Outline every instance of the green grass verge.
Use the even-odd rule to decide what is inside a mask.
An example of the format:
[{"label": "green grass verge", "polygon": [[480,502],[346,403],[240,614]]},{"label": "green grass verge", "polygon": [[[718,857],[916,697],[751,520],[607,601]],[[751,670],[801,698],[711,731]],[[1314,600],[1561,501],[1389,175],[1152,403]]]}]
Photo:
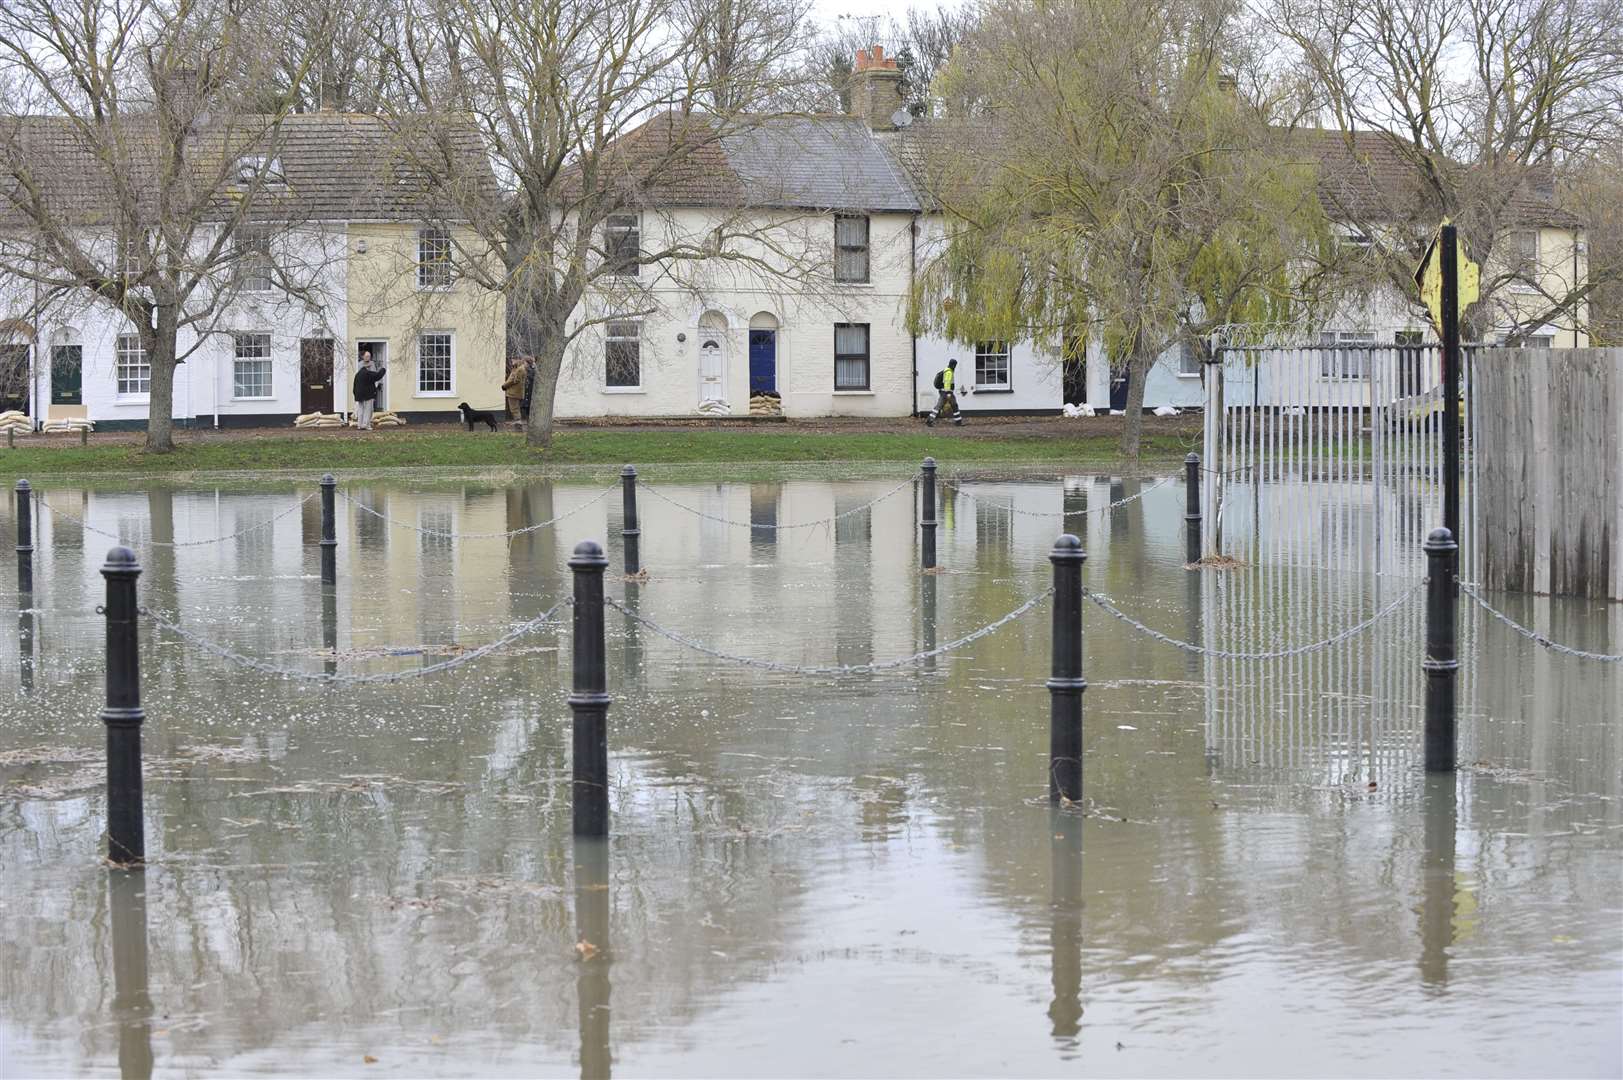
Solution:
[{"label": "green grass verge", "polygon": [[[947,465],[1036,463],[1109,464],[1119,461],[1117,437],[1113,434],[996,439],[955,438],[953,429],[942,433],[799,433],[776,431],[681,430],[628,432],[559,430],[550,450],[532,451],[517,433],[389,432],[372,439],[274,436],[184,442],[172,454],[145,454],[137,444],[26,446],[0,452],[11,477],[99,473],[158,475],[167,473],[362,470],[406,468],[500,468],[536,472],[560,465],[751,464],[783,462],[916,462],[931,454]],[[1182,460],[1193,439],[1169,435],[1145,436],[1143,463],[1160,464]]]}]

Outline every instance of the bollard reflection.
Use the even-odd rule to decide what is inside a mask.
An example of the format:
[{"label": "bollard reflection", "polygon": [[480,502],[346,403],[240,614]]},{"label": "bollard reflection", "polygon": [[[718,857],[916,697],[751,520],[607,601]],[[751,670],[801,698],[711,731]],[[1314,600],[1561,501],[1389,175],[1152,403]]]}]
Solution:
[{"label": "bollard reflection", "polygon": [[[336,675],[338,667],[338,600],[336,584],[330,579],[324,579],[321,592],[321,612],[323,648],[325,652],[324,671],[329,675]],[[322,560],[324,565],[331,560],[335,560],[335,551],[331,548],[322,548]]]},{"label": "bollard reflection", "polygon": [[20,685],[23,692],[30,693],[34,689],[35,667],[36,614],[31,606],[31,598],[20,594],[18,619],[20,664],[19,671]]},{"label": "bollard reflection", "polygon": [[1080,998],[1082,935],[1082,816],[1075,811],[1050,810],[1051,842],[1051,966],[1053,995],[1048,1012],[1052,1036],[1057,1040],[1073,1041],[1079,1035],[1083,1011]]},{"label": "bollard reflection", "polygon": [[577,993],[579,1013],[580,1073],[582,1080],[611,1077],[610,1022],[611,978],[609,856],[608,840],[577,839],[574,846],[575,904],[577,939]]},{"label": "bollard reflection", "polygon": [[119,1055],[120,1075],[127,1080],[150,1077],[152,1073],[151,1020],[153,1011],[148,986],[146,879],[143,871],[115,869],[109,872],[109,900],[112,934],[114,985],[113,1008],[119,1031]]},{"label": "bollard reflection", "polygon": [[[937,646],[937,578],[933,575],[924,575],[921,580],[921,609],[922,651],[934,650]],[[921,666],[924,671],[935,672],[937,665],[937,658],[931,655],[923,660]]]},{"label": "bollard reflection", "polygon": [[1422,801],[1423,827],[1423,852],[1421,869],[1422,899],[1420,910],[1421,959],[1420,964],[1422,986],[1440,993],[1447,987],[1449,951],[1455,941],[1457,888],[1456,865],[1457,809],[1456,776],[1452,772],[1426,775]]},{"label": "bollard reflection", "polygon": [[[1195,644],[1203,644],[1203,573],[1197,569],[1185,571],[1186,641]],[[1201,680],[1204,670],[1204,659],[1202,655],[1194,652],[1184,652],[1186,672],[1191,680]]]},{"label": "bollard reflection", "polygon": [[[640,686],[644,685],[644,651],[640,633],[640,626],[632,616],[640,611],[640,585],[635,581],[627,580],[624,587],[624,605],[627,611],[622,616],[624,627],[622,639],[622,677],[629,685]],[[636,537],[628,537],[627,545],[635,545]]]}]

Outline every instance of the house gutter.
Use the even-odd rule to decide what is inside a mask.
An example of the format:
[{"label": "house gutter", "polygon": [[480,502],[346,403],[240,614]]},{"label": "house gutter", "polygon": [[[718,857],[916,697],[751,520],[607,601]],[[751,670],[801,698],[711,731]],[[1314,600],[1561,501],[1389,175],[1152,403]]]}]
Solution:
[{"label": "house gutter", "polygon": [[[920,212],[916,211],[912,215],[909,226],[910,240],[909,289],[908,303],[910,307],[916,296],[916,275],[917,241]],[[919,412],[917,390],[918,368],[918,339],[914,326],[910,325],[911,373],[910,393],[911,399],[909,416],[916,416]]]}]

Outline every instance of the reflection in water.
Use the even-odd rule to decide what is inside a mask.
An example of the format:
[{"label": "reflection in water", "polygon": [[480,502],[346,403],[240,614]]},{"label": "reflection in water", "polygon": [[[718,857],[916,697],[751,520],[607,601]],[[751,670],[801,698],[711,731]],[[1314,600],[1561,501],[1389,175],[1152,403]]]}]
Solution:
[{"label": "reflection in water", "polygon": [[19,634],[19,688],[25,693],[31,693],[34,687],[36,656],[36,614],[32,606],[32,597],[26,594],[19,596],[18,630]]},{"label": "reflection in water", "polygon": [[1052,999],[1048,1013],[1053,1037],[1071,1047],[1076,1046],[1083,1010],[1080,997],[1082,936],[1082,815],[1071,811],[1055,809],[1050,811],[1051,841],[1051,922],[1050,935]]},{"label": "reflection in water", "polygon": [[1469,902],[1469,898],[1459,892],[1456,864],[1457,810],[1456,774],[1426,774],[1422,796],[1423,831],[1422,900],[1420,911],[1420,933],[1422,949],[1420,964],[1422,983],[1430,990],[1440,992],[1447,987],[1449,954],[1455,940],[1458,902]]},{"label": "reflection in water", "polygon": [[151,1020],[153,1011],[148,984],[146,881],[145,871],[113,869],[107,872],[113,955],[114,987],[113,1011],[119,1030],[118,1056],[121,1075],[126,1080],[144,1080],[152,1074]]},{"label": "reflection in water", "polygon": [[[614,889],[604,848],[572,848],[568,820],[568,638],[549,626],[460,671],[396,686],[314,688],[239,670],[159,635],[144,636],[151,846],[166,902],[153,904],[151,978],[161,1067],[338,1074],[458,1072],[468,1046],[522,1074],[621,1073],[1257,1074],[1325,1053],[1373,1074],[1431,1071],[1618,1072],[1616,865],[1623,840],[1623,677],[1560,660],[1462,614],[1480,676],[1462,730],[1461,809],[1408,766],[1417,730],[1404,703],[1420,672],[1407,622],[1326,653],[1269,664],[1199,661],[1136,636],[1089,607],[1087,745],[1091,815],[1052,814],[1046,803],[1047,609],[929,664],[862,678],[804,679],[729,667],[612,618]],[[1181,491],[1171,484],[1106,515],[1106,488],[1131,496],[1138,483],[1075,475],[1064,482],[997,481],[943,494],[942,575],[918,575],[916,507],[904,495],[771,544],[649,499],[642,508],[649,581],[609,587],[643,615],[728,651],[815,665],[903,656],[985,625],[1052,580],[1047,555],[1060,530],[1085,537],[1087,582],[1160,631],[1220,646],[1268,649],[1340,629],[1394,594],[1398,581],[1258,559],[1228,572],[1185,572]],[[129,964],[103,965],[103,734],[98,724],[101,562],[47,515],[38,554],[44,612],[18,624],[17,655],[35,664],[0,668],[0,862],[8,876],[0,935],[21,962],[0,965],[0,1036],[8,1074],[85,1075],[151,1059]],[[619,542],[612,497],[532,534],[434,544],[341,502],[337,591],[315,574],[312,522],[293,516],[237,543],[144,552],[143,600],[238,651],[319,672],[321,649],[344,645],[339,671],[389,671],[421,662],[413,646],[486,642],[568,593],[567,553],[583,537]],[[349,493],[402,521],[474,533],[520,528],[583,504],[601,483],[372,483]],[[106,490],[54,495],[98,527],[183,540],[229,534],[289,505],[295,494],[181,490],[167,496]],[[868,502],[896,482],[795,480],[776,491],[748,482],[667,486],[673,498],[729,520],[817,521]],[[1623,617],[1542,600],[1513,612],[1580,646],[1606,649]],[[1284,1027],[1246,1022],[1268,1008],[1308,1019]],[[1393,912],[1417,908],[1418,932],[1393,933]],[[1083,831],[1088,845],[1087,938],[1081,921]],[[115,900],[117,943],[141,940]],[[1402,1025],[1403,1040],[1370,1040],[1382,1025]],[[1496,918],[1468,923],[1477,896]]]},{"label": "reflection in water", "polygon": [[581,1080],[611,1077],[612,1061],[610,1042],[612,951],[610,941],[610,854],[608,840],[576,839],[574,845],[575,908],[578,970],[576,981],[579,1022],[579,1059]]}]

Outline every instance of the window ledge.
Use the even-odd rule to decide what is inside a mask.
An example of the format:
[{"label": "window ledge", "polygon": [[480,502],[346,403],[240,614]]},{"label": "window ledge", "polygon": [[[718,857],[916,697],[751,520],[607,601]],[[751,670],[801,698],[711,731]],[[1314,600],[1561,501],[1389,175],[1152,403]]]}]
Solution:
[{"label": "window ledge", "polygon": [[115,405],[142,405],[150,403],[150,394],[127,394],[125,395],[118,395],[115,399]]},{"label": "window ledge", "polygon": [[837,390],[832,391],[834,396],[874,396],[876,392],[870,389],[862,390]]},{"label": "window ledge", "polygon": [[426,398],[447,399],[451,397],[457,396],[456,391],[419,391],[414,392],[413,397],[422,399]]},{"label": "window ledge", "polygon": [[1196,380],[1200,379],[1201,375],[1199,372],[1180,372],[1176,373],[1176,377],[1182,379],[1189,379]]},{"label": "window ledge", "polygon": [[844,287],[852,287],[864,290],[871,290],[874,286],[873,280],[855,281],[847,281],[835,279],[833,283],[837,286]]},{"label": "window ledge", "polygon": [[973,390],[966,390],[965,393],[969,395],[977,396],[984,394],[1011,394],[1014,392],[1012,387],[1003,387],[977,388]]},{"label": "window ledge", "polygon": [[648,391],[642,386],[613,387],[605,386],[601,388],[601,392],[607,394],[644,394]]},{"label": "window ledge", "polygon": [[430,293],[448,293],[454,291],[455,285],[425,285],[419,284],[416,288],[417,292]]},{"label": "window ledge", "polygon": [[278,399],[273,395],[267,395],[265,396],[256,396],[248,397],[234,396],[230,399],[233,403],[238,402],[254,402],[275,401]]}]

